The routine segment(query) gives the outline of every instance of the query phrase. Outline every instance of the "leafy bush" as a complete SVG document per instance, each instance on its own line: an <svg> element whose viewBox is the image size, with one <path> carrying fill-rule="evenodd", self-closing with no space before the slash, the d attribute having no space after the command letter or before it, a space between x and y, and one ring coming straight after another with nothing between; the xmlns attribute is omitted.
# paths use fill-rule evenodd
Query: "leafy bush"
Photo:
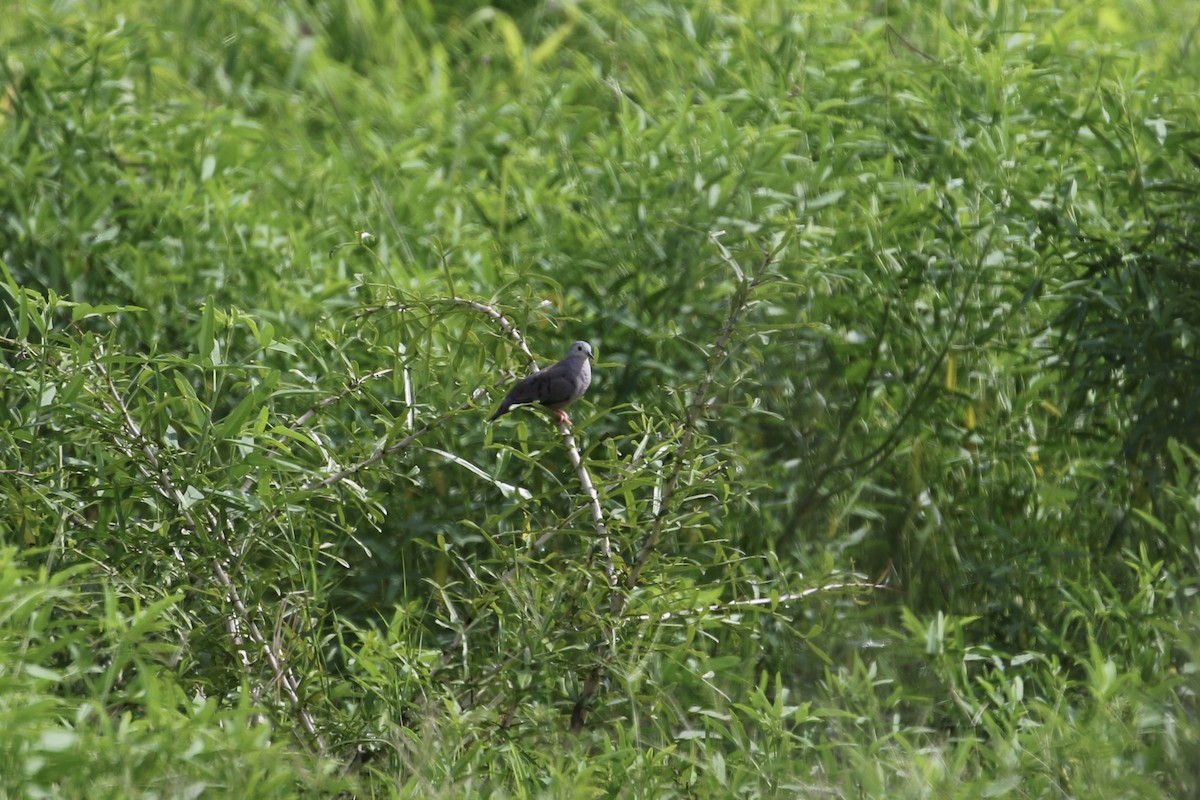
<svg viewBox="0 0 1200 800"><path fill-rule="evenodd" d="M3 280L0 453L0 635L5 791L34 795L348 794L390 796L1196 796L1197 486L1193 367L1196 74L1187 4L909 3L394 4L354 1L149 5L93 1L22 6L5 27L0 139L0 276ZM483 423L507 384L583 337L597 348L596 381L568 430L528 410Z"/></svg>

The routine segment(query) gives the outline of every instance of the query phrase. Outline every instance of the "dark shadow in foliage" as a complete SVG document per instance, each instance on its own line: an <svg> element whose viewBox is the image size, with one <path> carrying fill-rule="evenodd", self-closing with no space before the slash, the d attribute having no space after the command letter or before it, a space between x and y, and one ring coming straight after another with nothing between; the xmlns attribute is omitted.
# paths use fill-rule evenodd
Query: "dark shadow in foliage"
<svg viewBox="0 0 1200 800"><path fill-rule="evenodd" d="M1133 503L1155 498L1162 483L1172 477L1173 468L1166 444L1173 439L1195 449L1200 439L1200 199L1200 181L1194 173L1154 184L1132 193L1144 205L1145 221L1098 235L1081 233L1072 244L1084 271L1070 286L1065 305L1055 321L1071 381L1071 411L1091 429L1122 440L1121 454L1133 483ZM1193 163L1200 163L1195 147L1196 135L1169 138L1163 147L1177 150ZM1108 545L1120 546L1127 527L1128 514L1114 529Z"/></svg>

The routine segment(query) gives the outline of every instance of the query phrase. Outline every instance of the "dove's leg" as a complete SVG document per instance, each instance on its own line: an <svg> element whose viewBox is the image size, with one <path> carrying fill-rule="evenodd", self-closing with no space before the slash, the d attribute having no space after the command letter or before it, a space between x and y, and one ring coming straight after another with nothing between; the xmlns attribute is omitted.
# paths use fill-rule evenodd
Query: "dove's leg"
<svg viewBox="0 0 1200 800"><path fill-rule="evenodd" d="M558 409L556 412L560 421L561 422L569 426L571 423L570 419L564 410Z"/></svg>

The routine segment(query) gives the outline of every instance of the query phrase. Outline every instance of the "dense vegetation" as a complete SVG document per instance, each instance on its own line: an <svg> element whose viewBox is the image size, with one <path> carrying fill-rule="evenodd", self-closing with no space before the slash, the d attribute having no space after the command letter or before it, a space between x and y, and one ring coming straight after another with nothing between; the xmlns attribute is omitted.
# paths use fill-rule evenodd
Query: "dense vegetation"
<svg viewBox="0 0 1200 800"><path fill-rule="evenodd" d="M397 3L380 0L39 1L7 5L0 44L0 797L156 797L337 795L363 797L1200 797L1200 627L1200 11L1188 0L616 2ZM512 379L561 357L576 338L596 347L596 379L567 429L535 410L484 423Z"/></svg>

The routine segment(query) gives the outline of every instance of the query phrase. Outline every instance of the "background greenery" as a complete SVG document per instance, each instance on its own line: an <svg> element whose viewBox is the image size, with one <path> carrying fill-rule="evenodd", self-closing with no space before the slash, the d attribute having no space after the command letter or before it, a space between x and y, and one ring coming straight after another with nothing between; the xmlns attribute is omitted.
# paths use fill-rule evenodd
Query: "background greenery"
<svg viewBox="0 0 1200 800"><path fill-rule="evenodd" d="M1200 507L1200 12L1190 0L521 2L187 0L175 3L45 0L3 4L0 60L0 796L723 797L1199 797ZM529 370L520 341L545 365L581 337L598 348L596 378L568 439L537 412L483 422L509 381ZM604 528L593 522L581 473L596 484Z"/></svg>

